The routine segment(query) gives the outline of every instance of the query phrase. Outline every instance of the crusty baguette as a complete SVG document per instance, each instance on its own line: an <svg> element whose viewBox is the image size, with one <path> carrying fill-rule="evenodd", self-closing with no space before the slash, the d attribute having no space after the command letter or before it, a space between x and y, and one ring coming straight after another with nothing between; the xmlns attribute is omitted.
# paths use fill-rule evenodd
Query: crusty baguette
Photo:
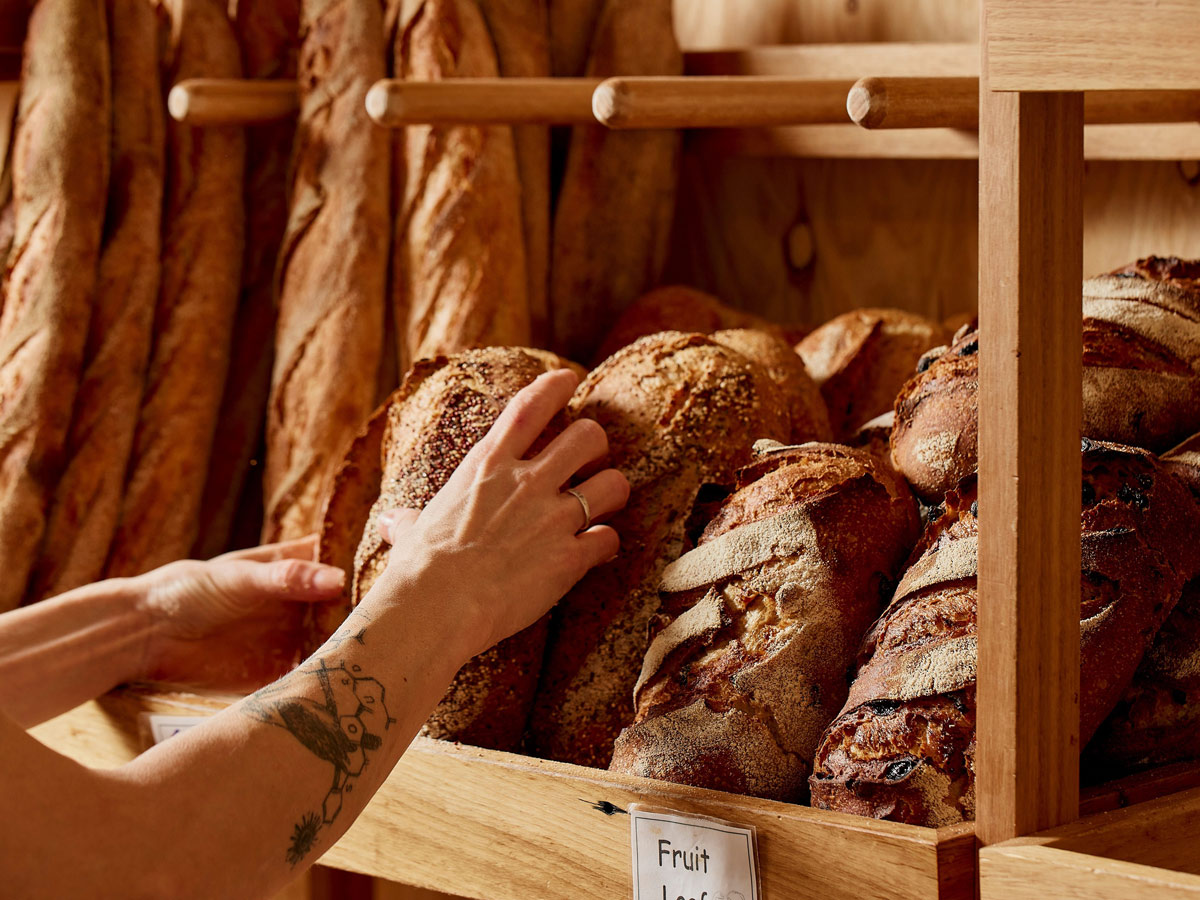
<svg viewBox="0 0 1200 900"><path fill-rule="evenodd" d="M377 3L351 0L304 0L301 12L302 43L298 62L301 101L291 173L289 218L279 261L281 276L275 358L267 420L264 541L298 537L319 529L322 500L344 447L373 409L382 350L389 222L389 166L387 133L368 120L363 103L367 89L385 74L382 11Z"/></svg>
<svg viewBox="0 0 1200 900"><path fill-rule="evenodd" d="M406 127L401 153L405 174L395 230L393 300L402 345L400 357L402 369L419 360L474 347L530 344L527 265L522 220L522 201L512 128L506 125L418 126ZM396 76L421 81L455 77L495 77L499 72L494 48L476 0L425 0L398 38Z"/></svg>
<svg viewBox="0 0 1200 900"><path fill-rule="evenodd" d="M226 126L192 127L172 122L167 127L167 164L161 280L154 323L154 337L120 518L106 567L108 576L132 576L189 554L196 538L201 499L228 365L243 249L243 212L241 193L244 164L244 139L240 128ZM239 77L241 69L236 41L221 0L176 0L170 7L173 42L169 82L195 77Z"/></svg>
<svg viewBox="0 0 1200 900"><path fill-rule="evenodd" d="M616 131L595 124L573 127L553 224L550 298L557 350L574 359L590 359L609 321L632 301L657 283L665 260L678 178L679 132L663 130ZM682 74L682 56L675 38L670 0L608 0L597 24L587 69L588 76Z"/></svg>
<svg viewBox="0 0 1200 900"><path fill-rule="evenodd" d="M571 400L572 415L593 418L605 427L609 442L609 463L626 474L632 489L628 505L610 520L623 542L617 559L590 571L563 599L555 611L550 642L530 728L534 746L542 756L585 765L608 766L617 734L633 720L632 692L648 643L648 623L658 607L661 573L683 548L687 516L703 484L729 482L737 468L749 461L753 441L759 437L786 442L791 422L778 388L758 365L702 335L665 332L635 341L592 371Z"/></svg>
<svg viewBox="0 0 1200 900"><path fill-rule="evenodd" d="M243 491L249 487L261 492L261 467L250 468L262 437L271 376L276 318L276 262L287 219L287 173L295 129L294 119L246 128L246 167L244 191L246 235L238 310L234 330L229 369L201 507L199 533L192 555L207 558L227 550ZM239 0L235 22L245 77L257 79L295 78L299 38L299 0ZM252 470L260 476L247 485Z"/></svg>
<svg viewBox="0 0 1200 900"><path fill-rule="evenodd" d="M165 126L159 67L160 10L151 0L108 0L108 17L112 55L113 136L107 231L101 255L83 371L66 448L66 466L53 494L43 543L28 595L30 601L57 594L101 578L121 510L126 470L139 417L160 276L160 234L164 172Z"/></svg>
<svg viewBox="0 0 1200 900"><path fill-rule="evenodd" d="M81 371L104 218L109 147L110 78L107 33L103 0L39 0L30 15L22 65L22 85L12 158L14 230L8 261L5 300L0 322L0 565L5 573L0 590L0 612L20 603L45 527L46 508L59 472Z"/></svg>
<svg viewBox="0 0 1200 900"><path fill-rule="evenodd" d="M581 77L586 69L595 29L607 0L550 0L549 7L550 57L553 76Z"/></svg>

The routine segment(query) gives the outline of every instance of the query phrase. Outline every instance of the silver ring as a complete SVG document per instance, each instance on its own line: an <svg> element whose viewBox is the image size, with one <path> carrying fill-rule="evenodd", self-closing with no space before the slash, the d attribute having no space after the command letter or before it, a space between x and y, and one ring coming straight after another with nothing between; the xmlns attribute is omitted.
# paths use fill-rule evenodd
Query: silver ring
<svg viewBox="0 0 1200 900"><path fill-rule="evenodd" d="M590 527L591 523L590 505L587 499L580 491L573 489L568 489L564 492L571 495L580 503L584 516L584 524L578 529L577 533L585 531Z"/></svg>

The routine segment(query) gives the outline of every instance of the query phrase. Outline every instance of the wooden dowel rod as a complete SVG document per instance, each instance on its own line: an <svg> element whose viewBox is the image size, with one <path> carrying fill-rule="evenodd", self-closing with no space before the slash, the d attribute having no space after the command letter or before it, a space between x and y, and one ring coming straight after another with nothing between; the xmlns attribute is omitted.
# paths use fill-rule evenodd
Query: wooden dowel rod
<svg viewBox="0 0 1200 900"><path fill-rule="evenodd" d="M613 129L704 128L845 123L845 95L851 83L846 80L817 80L780 77L641 77L625 76L607 79L596 88L592 101L592 110L597 120Z"/></svg>
<svg viewBox="0 0 1200 900"><path fill-rule="evenodd" d="M298 108L298 91L296 83L291 80L191 79L176 83L169 92L167 103L169 113L176 121L197 126L213 124L247 124L284 118L294 114Z"/></svg>
<svg viewBox="0 0 1200 900"><path fill-rule="evenodd" d="M366 111L375 122L386 127L398 127L411 124L475 124L501 123L524 124L569 124L594 122L591 110L593 91L599 83L598 79L576 78L470 78L423 82L388 79L375 82L366 95Z"/></svg>
<svg viewBox="0 0 1200 900"><path fill-rule="evenodd" d="M847 111L852 121L867 129L950 127L964 129L977 129L979 120L979 98L978 77L907 77L885 78L870 77L861 79L853 85L846 98ZM1200 121L1200 91L1166 91L1095 91L1084 94L1084 120L1086 124L1132 124Z"/></svg>

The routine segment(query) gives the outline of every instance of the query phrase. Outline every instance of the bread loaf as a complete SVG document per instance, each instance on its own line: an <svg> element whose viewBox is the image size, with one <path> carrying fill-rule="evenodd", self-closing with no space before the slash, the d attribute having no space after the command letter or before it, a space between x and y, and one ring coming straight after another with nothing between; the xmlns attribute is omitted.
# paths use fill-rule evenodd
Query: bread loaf
<svg viewBox="0 0 1200 900"><path fill-rule="evenodd" d="M590 359L610 318L658 282L665 259L674 208L680 141L679 132L662 130L618 131L594 124L573 127L553 225L550 294L557 349L574 359ZM592 37L586 75L595 78L623 75L682 75L682 56L674 35L671 0L607 0Z"/></svg>
<svg viewBox="0 0 1200 900"><path fill-rule="evenodd" d="M919 359L916 374L905 383L895 400L894 419L890 442L893 465L905 476L916 493L928 502L936 503L963 478L975 472L977 466L979 331L961 329L949 347L936 348Z"/></svg>
<svg viewBox="0 0 1200 900"><path fill-rule="evenodd" d="M811 443L801 447L772 447L738 475L736 491L713 513L694 548L664 569L662 611L671 621L651 643L634 690L637 718L617 740L611 768L619 772L783 800L803 800L817 740L846 700L846 674L861 637L891 591L900 566L919 534L918 507L903 480L872 455L836 445Z"/></svg>
<svg viewBox="0 0 1200 900"><path fill-rule="evenodd" d="M0 591L0 613L20 603L44 532L47 506L60 470L85 348L105 210L110 128L109 53L103 0L38 0L30 13L22 63L22 77L12 156L12 180L14 225L0 325L0 564L5 572Z"/></svg>
<svg viewBox="0 0 1200 900"><path fill-rule="evenodd" d="M894 424L895 416L894 411L890 411L874 418L860 427L853 437L847 442L849 446L865 450L878 458L891 468L895 469L891 459L891 434Z"/></svg>
<svg viewBox="0 0 1200 900"><path fill-rule="evenodd" d="M400 354L402 369L422 359L474 347L493 345L524 345L530 343L529 285L522 217L522 194L512 128L506 125L417 125L404 128L402 163L405 174L398 209L393 257L393 303L403 345ZM397 40L396 77L422 81L467 77L496 77L499 71L494 47L476 0L424 0Z"/></svg>
<svg viewBox="0 0 1200 900"><path fill-rule="evenodd" d="M584 75L597 22L606 4L606 0L553 0L549 6L549 22L552 74L556 76L578 77Z"/></svg>
<svg viewBox="0 0 1200 900"><path fill-rule="evenodd" d="M301 537L320 528L321 503L346 444L376 405L376 383L382 352L389 215L388 134L371 123L364 109L367 88L384 76L383 21L380 5L349 0L303 0L301 10L302 41L298 65L301 101L291 167L289 217L280 252L279 318L267 422L264 541Z"/></svg>
<svg viewBox="0 0 1200 900"><path fill-rule="evenodd" d="M159 66L160 19L157 5L148 0L108 0L107 11L111 48L112 132L108 214L81 378L65 452L66 463L50 504L45 534L27 597L30 602L98 580L103 574L122 505L126 473L139 416L159 286L161 224L164 175L165 126Z"/></svg>
<svg viewBox="0 0 1200 900"><path fill-rule="evenodd" d="M817 383L826 402L835 439L845 441L864 423L890 409L901 387L912 374L920 357L932 347L945 342L947 336L940 324L902 310L869 308L854 310L836 317L810 333L796 347L810 374Z"/></svg>
<svg viewBox="0 0 1200 900"><path fill-rule="evenodd" d="M385 569L390 547L380 538L376 523L381 511L398 507L422 509L448 480L471 448L484 436L512 397L540 374L569 364L546 351L493 347L420 362L388 405L382 440L382 487L369 513L355 557L351 586L354 603L361 600ZM469 661L461 670L423 728L429 736L496 749L515 749L524 733L544 648L548 616ZM566 424L561 414L530 451L535 453Z"/></svg>
<svg viewBox="0 0 1200 900"><path fill-rule="evenodd" d="M237 316L235 322L229 369L201 507L199 533L192 555L206 559L228 548L241 499L248 488L261 493L261 466L252 467L253 458L260 451L271 379L276 321L276 263L288 217L287 174L296 124L292 118L246 128L247 148L244 196L246 235ZM295 79L297 70L300 0L238 0L235 24L246 79Z"/></svg>
<svg viewBox="0 0 1200 900"><path fill-rule="evenodd" d="M242 260L244 215L241 198L245 142L240 128L232 126L193 127L174 122L168 124L161 280L154 323L154 341L147 372L119 522L107 564L107 576L132 576L188 555L197 537L204 474L208 466L228 364ZM222 0L179 0L171 8L173 42L168 83L194 77L237 78L241 72L238 47Z"/></svg>
<svg viewBox="0 0 1200 900"><path fill-rule="evenodd" d="M667 332L644 338L618 352L589 374L570 404L572 416L593 418L607 429L610 464L624 473L633 489L627 506L610 520L621 537L621 552L615 560L592 570L563 599L555 611L550 642L530 728L535 751L550 758L592 766L608 766L617 734L633 720L632 691L648 645L647 624L658 606L658 588L664 566L678 556L683 546L685 521L702 484L730 482L736 469L748 462L754 439L786 440L790 425L785 401L764 371L744 357L701 335Z"/></svg>
<svg viewBox="0 0 1200 900"><path fill-rule="evenodd" d="M936 827L974 817L974 781L978 509L973 478L946 494L944 513L929 526L888 608L867 634L845 707L823 736L810 781L813 806ZM1120 697L1152 639L1175 604L1188 574L1196 565L1186 525L1198 513L1190 494L1147 453L1132 448L1087 441L1083 443L1080 741L1085 743Z"/></svg>

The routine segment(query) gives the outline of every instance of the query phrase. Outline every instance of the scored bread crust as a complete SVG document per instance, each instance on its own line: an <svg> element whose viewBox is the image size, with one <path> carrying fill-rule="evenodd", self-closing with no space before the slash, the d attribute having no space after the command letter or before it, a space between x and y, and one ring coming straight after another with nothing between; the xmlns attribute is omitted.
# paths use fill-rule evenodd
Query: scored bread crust
<svg viewBox="0 0 1200 900"><path fill-rule="evenodd" d="M619 351L590 373L569 405L573 416L593 418L605 427L609 442L609 464L624 472L632 487L629 503L609 521L621 537L621 552L614 561L594 568L563 598L555 612L550 643L530 727L535 752L550 758L599 767L608 766L616 736L634 718L630 695L648 645L647 626L658 605L658 588L662 570L682 550L687 516L702 484L729 482L737 469L749 461L752 443L758 436L784 442L790 429L786 403L775 384L758 365L702 335L665 332L642 339Z"/></svg>
<svg viewBox="0 0 1200 900"><path fill-rule="evenodd" d="M858 672L843 710L823 736L809 783L814 806L931 826L949 824L974 817L974 770L978 519L973 478L947 494L944 513L928 527L890 605L864 638ZM1187 521L1197 513L1194 501L1183 486L1143 450L1085 440L1083 458L1080 728L1080 743L1086 742L1120 697L1160 626L1174 607L1186 578L1196 565L1196 550L1188 540Z"/></svg>
<svg viewBox="0 0 1200 900"><path fill-rule="evenodd" d="M902 310L882 308L863 308L844 313L825 323L806 336L796 347L809 373L819 386L827 407L835 439L841 441L852 437L861 425L891 408L897 393L914 371L920 357L932 347L946 342L948 335L939 323Z"/></svg>
<svg viewBox="0 0 1200 900"><path fill-rule="evenodd" d="M783 800L803 800L817 740L846 698L845 675L862 633L876 614L920 528L916 503L902 480L880 460L867 453L835 445L810 443L803 446L764 449L762 459L739 474L738 489L714 513L695 548L667 567L663 575L664 613L675 616L650 645L634 694L638 717L617 741L611 768L615 771Z"/></svg>

